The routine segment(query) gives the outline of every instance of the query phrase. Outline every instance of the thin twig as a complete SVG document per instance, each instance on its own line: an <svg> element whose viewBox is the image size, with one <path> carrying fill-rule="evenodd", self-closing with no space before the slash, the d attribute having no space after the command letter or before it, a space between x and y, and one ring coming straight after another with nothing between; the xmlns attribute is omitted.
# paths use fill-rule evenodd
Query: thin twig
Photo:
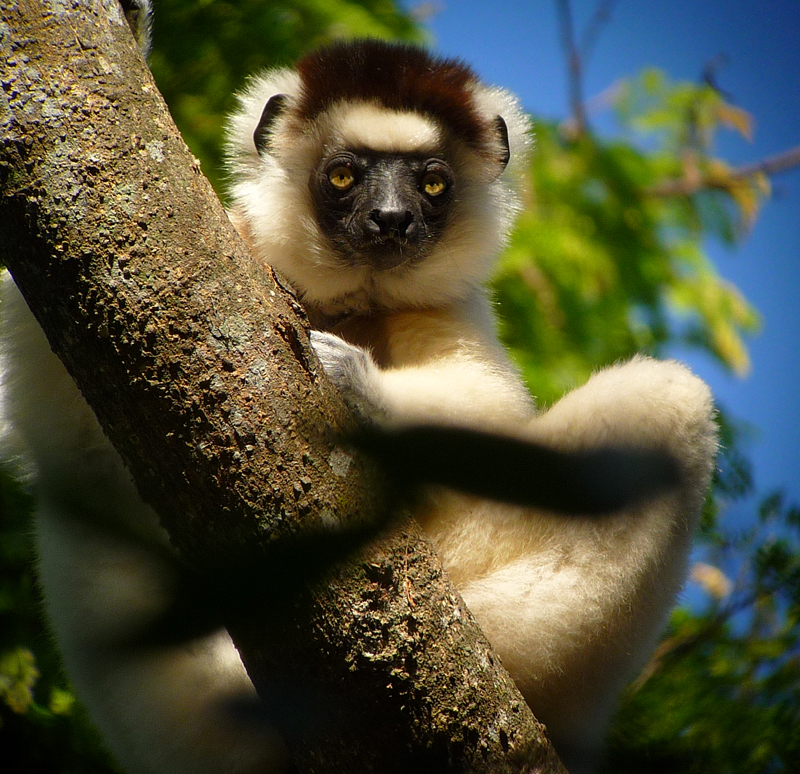
<svg viewBox="0 0 800 774"><path fill-rule="evenodd" d="M705 64L701 76L702 81L723 97L727 102L733 102L733 95L720 87L717 78L717 71L728 62L728 57L723 51Z"/></svg>
<svg viewBox="0 0 800 774"><path fill-rule="evenodd" d="M749 177L759 173L769 175L775 175L787 171L800 165L800 145L767 158L761 161L740 167L732 172L735 177Z"/></svg>
<svg viewBox="0 0 800 774"><path fill-rule="evenodd" d="M635 693L655 674L662 669L666 660L679 658L704 642L710 641L732 617L757 603L759 599L767 598L775 594L788 584L789 580L785 579L772 586L762 589L758 589L725 606L714 614L703 627L689 635L676 635L668 637L661 642L648 663L634 682L630 685L630 690Z"/></svg>
<svg viewBox="0 0 800 774"><path fill-rule="evenodd" d="M569 0L557 0L557 7L559 12L562 43L566 57L569 80L569 89L571 108L576 131L580 134L586 132L588 126L583 102L582 87L582 66L581 57L575 43L575 39L571 8Z"/></svg>
<svg viewBox="0 0 800 774"><path fill-rule="evenodd" d="M600 32L610 19L616 0L600 0L597 4L594 12L585 29L579 48L579 52L584 66L588 62Z"/></svg>

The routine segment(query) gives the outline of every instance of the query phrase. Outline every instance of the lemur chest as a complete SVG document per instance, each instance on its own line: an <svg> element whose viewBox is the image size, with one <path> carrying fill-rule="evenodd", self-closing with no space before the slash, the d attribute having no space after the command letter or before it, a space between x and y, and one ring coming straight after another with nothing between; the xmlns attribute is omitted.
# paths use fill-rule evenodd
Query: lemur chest
<svg viewBox="0 0 800 774"><path fill-rule="evenodd" d="M456 353L464 344L463 326L448 309L422 309L420 310L384 311L349 316L335 322L326 329L351 343L369 350L377 364L384 369L418 366Z"/></svg>

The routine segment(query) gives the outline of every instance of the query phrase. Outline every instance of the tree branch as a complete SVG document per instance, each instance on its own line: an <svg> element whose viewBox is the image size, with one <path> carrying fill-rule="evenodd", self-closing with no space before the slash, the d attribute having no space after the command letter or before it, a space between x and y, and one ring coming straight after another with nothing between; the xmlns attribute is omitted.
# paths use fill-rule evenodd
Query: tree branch
<svg viewBox="0 0 800 774"><path fill-rule="evenodd" d="M599 0L596 6L595 10L584 31L579 48L580 60L585 64L591 56L595 44L603 27L609 22L616 0Z"/></svg>
<svg viewBox="0 0 800 774"><path fill-rule="evenodd" d="M569 82L569 93L572 115L577 135L587 132L588 125L583 98L582 73L582 62L580 53L577 49L571 8L569 0L557 0L557 7L559 15L562 43L566 59Z"/></svg>
<svg viewBox="0 0 800 774"><path fill-rule="evenodd" d="M800 145L759 161L729 170L726 175L727 180L745 180L760 174L771 176L779 174L800 166ZM654 197L690 196L701 190L710 189L717 189L721 187L717 178L699 174L695 174L682 179L666 181L648 189L647 194Z"/></svg>
<svg viewBox="0 0 800 774"><path fill-rule="evenodd" d="M778 174L800 166L800 144L796 147L751 164L742 166L733 170L733 176L741 178L750 177L757 174L764 174L770 176Z"/></svg>
<svg viewBox="0 0 800 774"><path fill-rule="evenodd" d="M757 588L723 606L707 619L700 628L688 634L680 633L665 638L661 641L648 662L628 689L632 693L638 692L654 675L663 670L667 662L678 660L702 645L711 642L732 618L756 604L760 600L771 598L790 583L789 579L785 579L765 588Z"/></svg>
<svg viewBox="0 0 800 774"><path fill-rule="evenodd" d="M349 427L344 405L323 378L307 339L305 315L268 269L253 263L174 127L114 1L79 0L57 8L30 0L1 0L0 13L0 253L48 337L131 470L144 499L155 507L182 557L195 568L243 557L256 562L286 536L367 521L386 507L385 489L370 466L339 444L331 430ZM265 706L286 691L312 705L319 725L283 723L282 729L300 771L548 772L562 770L553 750L414 526L405 522L394 533L333 572L327 582L296 594L288 615L265 620L253 615L232 620L232 635Z"/></svg>

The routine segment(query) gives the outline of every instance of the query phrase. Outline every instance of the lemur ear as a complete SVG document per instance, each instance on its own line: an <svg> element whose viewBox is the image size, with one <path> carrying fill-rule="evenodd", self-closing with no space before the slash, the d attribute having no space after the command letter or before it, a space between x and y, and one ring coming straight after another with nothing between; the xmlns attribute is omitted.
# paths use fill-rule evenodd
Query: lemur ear
<svg viewBox="0 0 800 774"><path fill-rule="evenodd" d="M501 164L501 171L505 169L510 159L510 145L507 125L503 117L499 115L494 118L495 129L502 151L499 160Z"/></svg>
<svg viewBox="0 0 800 774"><path fill-rule="evenodd" d="M269 140L271 135L274 122L284 111L289 97L285 94L277 94L268 99L253 135L254 143L259 155L263 155L268 150Z"/></svg>

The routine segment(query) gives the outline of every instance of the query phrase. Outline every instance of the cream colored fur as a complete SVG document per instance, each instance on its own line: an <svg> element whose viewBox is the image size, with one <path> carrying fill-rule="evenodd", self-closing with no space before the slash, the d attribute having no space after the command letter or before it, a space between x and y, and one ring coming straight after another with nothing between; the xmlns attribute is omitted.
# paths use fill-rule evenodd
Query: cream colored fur
<svg viewBox="0 0 800 774"><path fill-rule="evenodd" d="M258 155L251 139L263 106L274 93L298 94L298 76L284 69L252 81L229 125L232 218L258 259L274 265L289 278L316 321L332 320L313 340L325 368L353 404L379 422L437 421L498 429L574 450L624 442L672 451L684 474L682 486L632 510L600 519L554 516L436 490L417 514L462 595L522 691L575 771L587 766L601 739L617 692L649 655L683 578L690 541L710 479L716 443L712 403L707 387L680 364L639 358L603 371L540 415L496 338L492 310L483 286L517 208L512 182L525 160L527 122L513 97L476 83L474 98L486 116L503 115L509 127L512 163L501 177L487 170L487 161L425 116L381 111L371 104L335 105L307 132L298 132L290 111L279 117L269 154ZM130 774L257 772L279 774L287 769L285 750L275 732L238 728L214 703L220 698L253 693L237 654L225 632L182 648L145 656L107 648L113 638L158 611L169 591L169 578L151 555L72 519L77 514L123 521L167 544L153 514L139 500L126 471L7 275L2 284L2 397L5 450L15 443L32 477L41 503L37 523L41 576L51 620L76 687L110 745ZM341 264L317 228L308 187L309 170L318 164L323 149L372 138L391 150L416 150L445 141L460 188L454 222L433 254L423 262L383 272Z"/></svg>

